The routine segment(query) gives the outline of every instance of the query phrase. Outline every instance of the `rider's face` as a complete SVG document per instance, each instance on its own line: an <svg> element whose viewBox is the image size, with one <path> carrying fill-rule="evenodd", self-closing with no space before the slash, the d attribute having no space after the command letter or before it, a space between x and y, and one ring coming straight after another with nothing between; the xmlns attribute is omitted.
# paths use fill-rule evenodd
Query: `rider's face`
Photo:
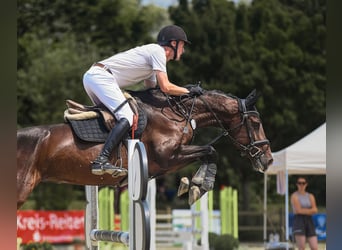
<svg viewBox="0 0 342 250"><path fill-rule="evenodd" d="M177 54L176 60L180 60L180 59L182 55L185 51L184 45L185 45L184 41L179 41L178 45Z"/></svg>
<svg viewBox="0 0 342 250"><path fill-rule="evenodd" d="M184 46L185 45L184 41L180 41L178 42L177 55L175 60L180 60L180 59L182 55L185 51ZM177 42L176 41L172 41L171 44L174 47L176 47Z"/></svg>

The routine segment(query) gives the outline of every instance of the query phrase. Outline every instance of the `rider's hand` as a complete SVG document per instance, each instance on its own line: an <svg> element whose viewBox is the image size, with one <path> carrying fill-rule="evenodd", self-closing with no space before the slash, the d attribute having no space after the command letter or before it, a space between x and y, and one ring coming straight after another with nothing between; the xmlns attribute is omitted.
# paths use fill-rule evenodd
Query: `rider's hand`
<svg viewBox="0 0 342 250"><path fill-rule="evenodd" d="M188 88L189 92L189 96L193 97L202 95L203 94L203 90L200 86L194 85L196 86L190 86L192 87Z"/></svg>

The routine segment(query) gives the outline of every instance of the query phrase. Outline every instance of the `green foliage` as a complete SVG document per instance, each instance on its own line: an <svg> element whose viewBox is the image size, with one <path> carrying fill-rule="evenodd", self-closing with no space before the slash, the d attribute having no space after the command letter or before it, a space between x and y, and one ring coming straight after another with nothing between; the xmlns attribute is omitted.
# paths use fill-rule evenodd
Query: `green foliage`
<svg viewBox="0 0 342 250"><path fill-rule="evenodd" d="M83 71L89 67L96 60L97 56L95 49L81 44L77 44L72 35L66 35L62 41L52 43L49 39L38 39L35 34L25 34L19 41L20 45L26 48L26 53L29 60L26 67L18 69L17 91L18 105L18 123L22 126L27 126L31 124L46 124L63 122L63 112L65 108L65 99L74 99L84 103L89 102L83 89L82 80Z"/></svg>
<svg viewBox="0 0 342 250"><path fill-rule="evenodd" d="M32 196L35 201L35 205L34 209L39 210L65 210L69 208L71 201L77 198L77 192L73 190L73 186L69 185L65 185L50 183L41 183L36 189Z"/></svg>
<svg viewBox="0 0 342 250"><path fill-rule="evenodd" d="M214 244L217 239L219 236L218 234L211 232L209 232L208 235L209 249L211 250L215 250L214 248Z"/></svg>
<svg viewBox="0 0 342 250"><path fill-rule="evenodd" d="M53 248L53 247L50 243L46 242L40 243L36 242L34 243L29 243L25 245L23 245L23 250L52 250Z"/></svg>
<svg viewBox="0 0 342 250"><path fill-rule="evenodd" d="M239 244L239 240L234 238L233 236L228 234L218 235L214 233L209 233L209 244L210 250L233 250L238 249Z"/></svg>
<svg viewBox="0 0 342 250"><path fill-rule="evenodd" d="M45 1L19 0L18 5L18 94L18 126L23 127L33 125L62 122L65 105L65 99L74 99L89 105L89 100L83 89L82 78L84 72L96 61L117 51L122 50L141 43L154 41L150 36L155 33L163 23L168 22L166 11L154 6L139 6L138 1L133 0L125 1L121 0L83 1L79 3L61 0L50 4Z"/></svg>
<svg viewBox="0 0 342 250"><path fill-rule="evenodd" d="M18 33L20 37L25 33L36 33L48 35L53 40L58 39L61 35L69 33L76 35L77 40L80 44L84 43L96 46L101 56L107 56L111 53L116 52L135 46L139 43L152 42L151 34L160 28L168 19L166 10L160 8L155 6L141 6L137 0L102 0L98 1L90 0L85 0L80 2L61 0L53 2L49 2L42 0L19 0L18 5L19 18L18 19Z"/></svg>
<svg viewBox="0 0 342 250"><path fill-rule="evenodd" d="M266 134L271 143L272 151L277 151L291 144L322 124L325 120L326 61L325 57L326 23L326 2L313 0L301 1L281 1L255 0L249 5L244 4L236 5L232 2L223 0L192 1L192 8L184 1L180 1L180 5L169 9L171 18L175 23L184 27L192 43L181 64L173 64L169 67L171 77L177 81L194 83L200 80L205 88L222 90L244 98L255 87L262 95L257 104L257 108L261 113ZM243 209L247 209L251 203L258 202L252 197L261 197L263 176L257 173L253 173L249 161L238 157L234 147L226 148L227 141L221 141L214 144L219 156L216 189L221 185L232 185L242 191L239 197L243 203ZM201 136L214 138L209 132Z"/></svg>
<svg viewBox="0 0 342 250"><path fill-rule="evenodd" d="M83 88L82 79L84 73L93 63L118 51L140 44L153 41L152 34L154 37L160 26L169 22L167 11L152 5L148 6L140 6L139 1L131 0L103 0L99 1L87 0L79 2L73 2L62 0L54 2L49 2L41 0L18 0L18 58L17 81L17 128L36 125L58 123L62 123L66 99L72 99L85 104L91 104ZM39 185L30 197L36 209L67 209L73 199L84 199L84 194L79 198L79 191L76 187L45 183Z"/></svg>
<svg viewBox="0 0 342 250"><path fill-rule="evenodd" d="M291 1L277 0L255 0L248 4L236 4L232 1L220 0L196 0L190 1L180 0L178 6L172 6L167 10L152 5L142 6L138 0L99 0L70 1L18 0L18 56L17 91L18 95L17 114L19 127L63 122L64 101L69 98L87 104L91 104L83 89L82 80L83 73L96 61L128 48L148 42L153 42L160 27L170 23L181 25L187 33L192 44L185 48L186 52L181 61L168 63L169 78L173 82L183 85L200 81L205 89L218 89L244 98L255 87L262 95L256 105L263 118L263 125L272 147L272 151L277 151L291 144L325 122L326 57L326 0L295 0ZM241 158L234 147L227 147L228 140L221 140L214 145L218 153L218 174L215 188L225 185L230 185L239 190L239 200L245 210L253 203L258 203L263 192L262 186L263 176L253 171L248 160ZM217 135L219 131L210 129L196 133L196 143L205 144ZM184 172L190 175L195 166Z"/></svg>

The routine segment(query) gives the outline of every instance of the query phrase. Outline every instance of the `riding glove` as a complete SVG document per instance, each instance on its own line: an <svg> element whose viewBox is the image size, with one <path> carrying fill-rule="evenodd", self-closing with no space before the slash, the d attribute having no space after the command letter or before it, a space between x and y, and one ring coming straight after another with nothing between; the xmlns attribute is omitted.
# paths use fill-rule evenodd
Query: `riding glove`
<svg viewBox="0 0 342 250"><path fill-rule="evenodd" d="M193 86L189 88L189 96L196 97L194 96L199 96L203 94L203 89L201 87L197 86Z"/></svg>

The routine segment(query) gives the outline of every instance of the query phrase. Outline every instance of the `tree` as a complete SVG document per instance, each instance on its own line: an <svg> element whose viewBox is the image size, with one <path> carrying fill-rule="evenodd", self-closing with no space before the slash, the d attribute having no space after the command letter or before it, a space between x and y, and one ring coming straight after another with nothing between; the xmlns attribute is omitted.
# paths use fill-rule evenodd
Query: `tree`
<svg viewBox="0 0 342 250"><path fill-rule="evenodd" d="M19 43L26 48L26 53L30 61L27 67L18 69L17 91L18 105L18 122L19 126L27 126L35 124L47 124L63 122L63 112L66 108L65 103L65 99L71 99L90 104L83 88L82 79L83 71L90 66L97 56L95 48L77 43L72 35L66 35L62 41L51 43L49 39L37 39L36 35L30 33L25 35L20 39Z"/></svg>
<svg viewBox="0 0 342 250"><path fill-rule="evenodd" d="M257 104L258 109L262 115L264 128L271 143L274 152L289 145L320 125L325 121L325 86L326 82L325 71L325 45L326 32L325 17L326 5L325 1L278 1L256 0L249 5L244 4L236 5L231 2L223 0L193 0L191 7L187 1L179 1L180 5L169 9L171 18L175 23L184 27L192 43L182 65L171 65L170 70L173 78L186 80L192 82L201 80L205 88L214 88L233 93L240 97L245 97L254 87L263 94ZM236 156L236 149L226 149L225 143L219 142L215 146L219 154L219 167L216 188L221 184L236 185L243 194L241 201L244 208L248 208L255 195L262 195L262 189L257 187L262 184L263 179L260 174L253 174L249 162Z"/></svg>
<svg viewBox="0 0 342 250"><path fill-rule="evenodd" d="M59 123L63 122L63 113L66 107L65 100L70 98L85 104L91 104L83 89L82 78L85 71L95 62L114 53L132 46L153 41L152 35L168 20L166 11L154 6L140 6L136 0L104 0L98 1L88 0L76 2L64 1L47 2L42 0L18 0L18 43L17 118L17 127L24 127L45 124ZM66 209L71 200L77 197L73 194L79 192L77 188L65 185L41 184L34 191L30 198L35 199L37 208L52 209ZM64 199L62 203L59 198Z"/></svg>
<svg viewBox="0 0 342 250"><path fill-rule="evenodd" d="M47 2L43 0L18 0L18 127L36 125L44 123L61 122L65 98L71 98L81 102L89 103L82 86L82 75L93 62L130 47L153 41L159 28L165 24L174 23L183 27L192 43L187 49L182 61L168 65L170 79L182 85L201 81L204 88L221 90L243 98L255 87L262 94L256 106L262 115L264 128L271 143L273 152L286 147L317 127L325 121L325 78L326 0L273 0L255 0L248 4L243 3L236 5L233 1L219 0L196 0L190 1L180 0L178 6L173 6L166 10L151 5L142 7L137 0L103 0L65 1ZM219 155L218 165L219 169L216 188L222 184L236 186L243 195L240 200L244 207L258 200L258 196L262 195L262 175L253 171L248 161L237 156L236 150L232 147L227 150L227 141L219 141L215 145ZM195 136L199 143L206 143L217 135L218 130L202 131Z"/></svg>

